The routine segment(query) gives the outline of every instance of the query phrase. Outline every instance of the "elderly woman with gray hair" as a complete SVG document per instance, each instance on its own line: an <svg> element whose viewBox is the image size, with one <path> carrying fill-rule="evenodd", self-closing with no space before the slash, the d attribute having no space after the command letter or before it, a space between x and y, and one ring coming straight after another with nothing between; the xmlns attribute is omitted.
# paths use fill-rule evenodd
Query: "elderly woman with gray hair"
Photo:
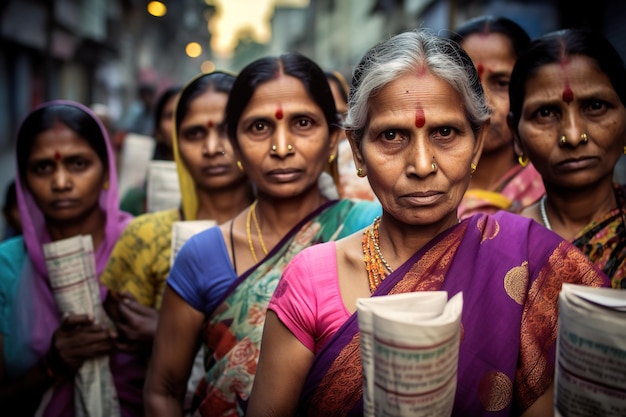
<svg viewBox="0 0 626 417"><path fill-rule="evenodd" d="M449 297L463 291L462 336L459 353L458 380L452 416L550 415L552 411L552 384L555 356L557 297L563 282L607 287L608 281L575 247L531 220L504 211L493 215L480 214L459 222L457 209L481 152L490 114L476 69L467 54L455 43L421 30L402 33L373 47L364 55L353 76L346 126L359 175L366 175L383 208L383 214L365 229L335 242L320 244L302 251L288 265L269 305L256 377L248 408L248 417L295 415L326 416L363 415L362 376L356 303L357 298L426 290L445 290Z"/></svg>

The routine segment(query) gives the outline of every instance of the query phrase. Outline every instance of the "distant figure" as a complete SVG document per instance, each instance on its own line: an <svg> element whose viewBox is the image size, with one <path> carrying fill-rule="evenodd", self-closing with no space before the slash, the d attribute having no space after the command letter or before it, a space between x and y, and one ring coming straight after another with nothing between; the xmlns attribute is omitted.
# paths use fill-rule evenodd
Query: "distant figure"
<svg viewBox="0 0 626 417"><path fill-rule="evenodd" d="M11 181L6 190L3 208L3 214L5 222L5 228L3 240L16 236L22 235L22 226L17 201L15 180Z"/></svg>
<svg viewBox="0 0 626 417"><path fill-rule="evenodd" d="M473 61L492 112L483 151L479 162L472 167L472 177L468 188L459 206L459 218L465 218L476 213L492 213L499 210L518 212L523 208L537 201L544 191L540 175L526 159L518 159L513 150L513 139L507 125L507 116L509 112L508 89L510 77L517 57L530 41L529 37L525 31L513 21L503 17L483 16L468 21L460 26L450 38L460 44Z"/></svg>
<svg viewBox="0 0 626 417"><path fill-rule="evenodd" d="M131 104L122 120L121 129L127 132L135 133L150 136L153 134L153 104L156 92L156 88L153 84L143 83L139 86L137 99Z"/></svg>

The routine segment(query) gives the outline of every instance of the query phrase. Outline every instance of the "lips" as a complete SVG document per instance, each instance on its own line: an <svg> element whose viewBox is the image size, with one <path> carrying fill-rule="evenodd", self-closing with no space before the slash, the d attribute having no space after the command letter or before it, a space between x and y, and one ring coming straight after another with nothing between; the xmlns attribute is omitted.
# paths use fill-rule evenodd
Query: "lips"
<svg viewBox="0 0 626 417"><path fill-rule="evenodd" d="M419 192L415 192L408 194L403 195L401 198L409 202L413 205L422 206L432 205L440 200L444 194L444 193L438 191L428 190L430 191Z"/></svg>
<svg viewBox="0 0 626 417"><path fill-rule="evenodd" d="M202 168L202 173L205 175L211 175L213 176L218 175L222 175L230 171L231 167L228 165L210 165Z"/></svg>
<svg viewBox="0 0 626 417"><path fill-rule="evenodd" d="M55 200L50 204L52 208L57 209L63 209L72 208L76 206L79 202L78 200L72 199L62 199L60 200Z"/></svg>
<svg viewBox="0 0 626 417"><path fill-rule="evenodd" d="M293 168L282 168L269 171L267 174L268 177L273 179L277 182L289 182L293 181L297 179L302 175L303 171L299 169Z"/></svg>
<svg viewBox="0 0 626 417"><path fill-rule="evenodd" d="M599 163L599 159L595 157L582 157L578 158L570 158L560 162L555 167L557 172L561 172L563 173L583 170L595 167Z"/></svg>

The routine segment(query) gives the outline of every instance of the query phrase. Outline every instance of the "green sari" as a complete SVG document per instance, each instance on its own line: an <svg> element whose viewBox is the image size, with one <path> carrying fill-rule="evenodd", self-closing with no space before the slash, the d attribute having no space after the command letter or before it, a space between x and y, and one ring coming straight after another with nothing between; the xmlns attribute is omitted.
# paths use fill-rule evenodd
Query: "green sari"
<svg viewBox="0 0 626 417"><path fill-rule="evenodd" d="M267 307L284 269L294 256L304 249L315 244L339 239L360 230L372 222L381 210L377 203L348 200L331 201L320 207L295 226L263 260L239 277L228 290L216 309L208 316L202 335L205 351L205 362L206 376L199 384L194 402L201 416L232 416L243 415L255 376Z"/></svg>

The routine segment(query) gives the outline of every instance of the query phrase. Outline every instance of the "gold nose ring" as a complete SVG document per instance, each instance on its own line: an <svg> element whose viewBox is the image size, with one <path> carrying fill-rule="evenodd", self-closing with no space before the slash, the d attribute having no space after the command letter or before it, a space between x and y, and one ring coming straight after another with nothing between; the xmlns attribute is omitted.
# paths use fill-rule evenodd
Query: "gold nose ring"
<svg viewBox="0 0 626 417"><path fill-rule="evenodd" d="M293 146L291 144L287 145L287 147L288 151L292 151L293 150Z"/></svg>
<svg viewBox="0 0 626 417"><path fill-rule="evenodd" d="M277 147L276 145L272 145L271 147L271 151L275 152L277 151Z"/></svg>
<svg viewBox="0 0 626 417"><path fill-rule="evenodd" d="M588 137L587 134L583 132L580 137L582 142L585 143L589 142L588 141Z"/></svg>
<svg viewBox="0 0 626 417"><path fill-rule="evenodd" d="M567 143L567 139L565 135L562 135L559 140L560 145L563 146Z"/></svg>
<svg viewBox="0 0 626 417"><path fill-rule="evenodd" d="M436 162L435 161L434 157L433 156L433 161L431 165L432 171L432 172L436 172L438 170L438 166Z"/></svg>

